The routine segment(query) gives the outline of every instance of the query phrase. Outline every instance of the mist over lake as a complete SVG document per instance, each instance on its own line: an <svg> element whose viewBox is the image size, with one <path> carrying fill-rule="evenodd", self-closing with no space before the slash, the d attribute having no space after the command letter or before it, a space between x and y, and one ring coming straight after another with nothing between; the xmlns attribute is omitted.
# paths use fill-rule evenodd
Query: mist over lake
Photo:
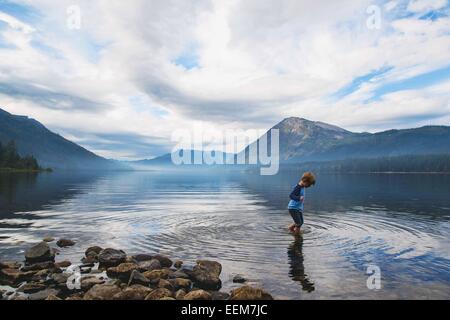
<svg viewBox="0 0 450 320"><path fill-rule="evenodd" d="M296 299L344 298L348 299L405 298L450 298L450 175L424 174L319 174L317 186L307 190L305 209L305 234L296 240L286 229L291 220L287 210L288 193L298 181L301 171L283 168L277 176L264 176L243 172L229 172L205 170L189 171L77 173L0 174L0 260L23 260L24 249L48 236L69 238L78 242L74 247L63 249L57 259L79 260L87 247L98 244L122 249L131 254L140 252L161 253L193 263L198 258L218 260L223 264L222 282L225 290L239 287L230 280L237 274L245 276L250 283L266 288L277 298ZM369 290L367 286L367 268L371 265L380 266L382 290Z"/></svg>

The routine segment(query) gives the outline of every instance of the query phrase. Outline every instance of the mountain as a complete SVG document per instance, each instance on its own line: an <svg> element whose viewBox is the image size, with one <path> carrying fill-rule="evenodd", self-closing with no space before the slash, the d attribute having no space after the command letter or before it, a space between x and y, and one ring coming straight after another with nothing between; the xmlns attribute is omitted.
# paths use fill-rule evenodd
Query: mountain
<svg viewBox="0 0 450 320"><path fill-rule="evenodd" d="M141 169L145 168L149 166L174 166L172 159L172 152L152 159L148 159L135 161L130 161L126 163L135 169ZM196 166L200 165L194 163L194 159L200 159L201 164L205 164L208 158L206 158L204 152L200 151L190 150L177 151L180 156L186 155L186 152L190 154L186 157L187 163ZM216 152L212 155L217 159L222 158L225 164L227 157L233 157L235 160L235 155L218 151L213 151ZM173 153L175 156L176 152Z"/></svg>
<svg viewBox="0 0 450 320"><path fill-rule="evenodd" d="M0 110L0 141L5 144L12 140L15 141L19 154L22 156L32 155L37 159L41 167L47 167L55 169L111 169L119 167L116 162L102 158L78 145L49 130L43 125L37 121L24 116L13 115L1 109Z"/></svg>
<svg viewBox="0 0 450 320"><path fill-rule="evenodd" d="M320 161L390 157L409 155L419 155L446 154L450 153L450 127L442 126L428 126L414 129L392 130L373 134L369 133L355 133L326 123L310 121L305 119L292 117L284 120L271 129L279 129L280 161L286 163L296 163L310 161ZM268 130L264 136L270 145L271 138ZM253 144L259 144L261 138ZM249 146L244 150L248 154Z"/></svg>

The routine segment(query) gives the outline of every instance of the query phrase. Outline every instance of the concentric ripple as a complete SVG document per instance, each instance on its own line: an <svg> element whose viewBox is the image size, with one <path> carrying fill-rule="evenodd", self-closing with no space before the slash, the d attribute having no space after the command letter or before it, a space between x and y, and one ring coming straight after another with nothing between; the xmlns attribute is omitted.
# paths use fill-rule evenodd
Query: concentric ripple
<svg viewBox="0 0 450 320"><path fill-rule="evenodd" d="M22 257L24 247L47 236L72 238L77 241L77 246L64 250L61 258L79 259L85 248L93 244L121 248L130 253L143 252L160 252L192 263L198 258L218 259L224 266L224 288L228 289L234 286L230 280L234 274L242 274L256 284L266 287L280 298L309 299L323 298L382 297L400 298L431 294L436 298L450 298L450 229L448 203L441 204L442 211L437 217L399 209L388 208L379 202L366 205L349 201L346 205L329 203L326 207L312 196L305 213L304 235L296 238L287 232L286 227L291 221L283 198L289 190L289 186L276 187L267 194L249 186L247 180L204 177L165 176L151 173L125 173L117 175L105 176L88 182L63 184L69 195L55 201L49 201L37 210L10 214L0 220L0 247L1 259ZM384 273L385 289L377 293L367 289L367 265L378 265ZM280 203L267 199L280 199Z"/></svg>

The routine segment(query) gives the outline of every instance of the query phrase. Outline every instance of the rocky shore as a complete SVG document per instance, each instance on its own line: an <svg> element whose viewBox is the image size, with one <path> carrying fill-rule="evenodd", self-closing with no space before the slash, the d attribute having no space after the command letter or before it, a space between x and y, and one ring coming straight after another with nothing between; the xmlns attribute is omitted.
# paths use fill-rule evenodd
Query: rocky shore
<svg viewBox="0 0 450 320"><path fill-rule="evenodd" d="M234 283L243 283L242 287L235 289L228 293L220 291L222 284L220 277L222 270L222 265L217 261L198 260L195 265L191 266L184 265L183 261L173 261L168 257L158 254L144 254L128 255L122 250L96 246L87 248L80 262L74 263L70 261L56 261L57 251L77 244L73 241L66 239L60 239L55 243L60 249L53 248L48 244L55 242L54 238L46 238L40 243L27 249L24 262L16 262L0 261L0 300L273 300L272 296L264 290L245 285L245 279L239 275L234 279Z"/></svg>

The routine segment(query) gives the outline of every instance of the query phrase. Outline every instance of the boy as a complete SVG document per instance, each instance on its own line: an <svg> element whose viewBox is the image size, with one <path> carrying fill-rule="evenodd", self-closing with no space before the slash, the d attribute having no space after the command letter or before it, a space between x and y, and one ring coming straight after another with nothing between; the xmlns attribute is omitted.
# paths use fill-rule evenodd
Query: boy
<svg viewBox="0 0 450 320"><path fill-rule="evenodd" d="M306 188L308 188L316 184L316 179L313 173L308 172L303 175L300 181L291 193L290 196L290 201L288 205L289 212L293 219L295 223L289 226L289 231L297 234L300 233L300 229L304 222L303 215L305 192Z"/></svg>

